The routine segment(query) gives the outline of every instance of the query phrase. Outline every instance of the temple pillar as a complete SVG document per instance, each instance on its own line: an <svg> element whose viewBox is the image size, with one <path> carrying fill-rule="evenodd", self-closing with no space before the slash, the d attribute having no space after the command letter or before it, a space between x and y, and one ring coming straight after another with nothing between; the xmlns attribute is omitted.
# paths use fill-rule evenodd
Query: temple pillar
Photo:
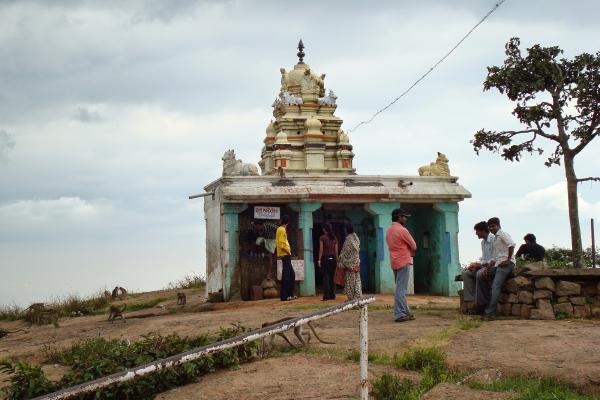
<svg viewBox="0 0 600 400"><path fill-rule="evenodd" d="M303 281L300 281L299 287L301 296L311 296L316 295L315 278L315 269L313 257L314 252L312 232L313 228L313 212L319 209L322 205L318 202L303 202L288 204L291 209L299 213L299 228L302 232L303 244L303 255L305 276Z"/></svg>
<svg viewBox="0 0 600 400"><path fill-rule="evenodd" d="M376 240L377 242L375 267L375 293L395 293L395 284L394 275L391 266L389 252L385 239L386 232L392 224L391 215L393 210L400 207L400 202L382 202L380 203L369 203L365 204L365 209L369 214L373 215L373 220L376 231Z"/></svg>
<svg viewBox="0 0 600 400"><path fill-rule="evenodd" d="M433 250L438 253L436 258L440 260L440 267L436 274L432 277L432 292L438 295L453 296L457 295L460 286L459 282L454 282L454 277L459 274L461 269L459 261L458 238L459 227L458 224L458 215L459 207L458 203L438 203L434 205L436 224L441 227L438 231L439 237L437 241L439 244L438 248Z"/></svg>
<svg viewBox="0 0 600 400"><path fill-rule="evenodd" d="M230 301L234 294L239 294L241 284L240 280L239 259L239 214L247 209L248 205L244 203L224 203L223 208L224 226L223 255L223 296L225 301Z"/></svg>

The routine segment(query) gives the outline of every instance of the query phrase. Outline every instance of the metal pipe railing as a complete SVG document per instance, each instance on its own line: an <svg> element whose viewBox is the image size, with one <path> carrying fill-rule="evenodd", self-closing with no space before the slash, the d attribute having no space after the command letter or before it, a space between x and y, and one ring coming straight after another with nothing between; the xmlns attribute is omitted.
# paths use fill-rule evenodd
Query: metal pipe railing
<svg viewBox="0 0 600 400"><path fill-rule="evenodd" d="M78 395L93 392L112 385L123 383L165 368L170 368L183 363L195 360L209 354L234 347L291 329L296 326L327 317L356 308L360 308L360 372L361 400L368 400L368 377L367 373L368 353L368 320L367 305L375 301L375 296L369 296L329 307L304 316L299 317L263 328L251 331L238 336L194 349L179 354L131 368L124 371L103 377L49 394L38 397L32 400L51 400L68 399Z"/></svg>

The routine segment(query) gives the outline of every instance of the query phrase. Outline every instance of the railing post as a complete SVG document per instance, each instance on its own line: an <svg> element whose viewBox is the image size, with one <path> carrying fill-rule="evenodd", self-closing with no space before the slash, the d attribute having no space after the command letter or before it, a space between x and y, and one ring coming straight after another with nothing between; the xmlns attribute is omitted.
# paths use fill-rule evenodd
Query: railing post
<svg viewBox="0 0 600 400"><path fill-rule="evenodd" d="M366 303L360 307L360 325L359 323L360 338L360 400L368 400L369 396L368 395L368 305Z"/></svg>

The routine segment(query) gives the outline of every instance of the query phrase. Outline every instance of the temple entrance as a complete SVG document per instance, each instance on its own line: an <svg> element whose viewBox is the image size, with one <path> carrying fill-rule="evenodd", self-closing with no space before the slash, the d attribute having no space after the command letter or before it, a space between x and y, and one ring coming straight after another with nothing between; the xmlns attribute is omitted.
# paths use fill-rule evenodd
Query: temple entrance
<svg viewBox="0 0 600 400"><path fill-rule="evenodd" d="M345 238L344 231L344 225L346 221L351 221L360 240L360 255L361 267L360 272L363 290L363 292L374 292L374 263L376 256L376 237L373 223L373 219L364 209L363 204L324 204L321 208L313 213L313 227L312 231L313 245L313 259L315 267L315 285L318 294L322 294L322 272L318 266L319 244L319 239L323 232L322 227L325 222L329 222L332 226L335 235L339 244L340 252Z"/></svg>

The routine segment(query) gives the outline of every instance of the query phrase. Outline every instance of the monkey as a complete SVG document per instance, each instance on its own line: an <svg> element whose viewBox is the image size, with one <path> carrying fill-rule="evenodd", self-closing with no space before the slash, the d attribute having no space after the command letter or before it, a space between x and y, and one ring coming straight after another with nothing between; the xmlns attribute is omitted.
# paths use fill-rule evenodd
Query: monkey
<svg viewBox="0 0 600 400"><path fill-rule="evenodd" d="M297 337L302 344L304 346L308 345L311 339L310 332L303 331L303 325L298 325L293 328L295 336ZM294 319L296 317L287 317L271 322L266 322L262 324L262 328L268 327L276 324ZM328 342L321 339L317 334L315 329L309 320L307 324L313 333L316 339L322 343L327 344L335 344L335 342ZM295 349L296 347L286 336L284 332L280 332L276 334L284 339L291 347ZM275 335L271 335L270 348L273 348L274 338L275 340ZM265 348L264 341L263 337L263 353ZM302 337L306 335L306 340Z"/></svg>
<svg viewBox="0 0 600 400"><path fill-rule="evenodd" d="M28 333L28 331L24 329L19 329L12 331L5 330L0 328L0 339L8 335L9 334L16 333L21 331L27 333Z"/></svg>
<svg viewBox="0 0 600 400"><path fill-rule="evenodd" d="M109 311L109 316L107 321L109 321L114 324L115 318L120 317L125 324L127 322L126 321L123 315L123 313L126 309L128 304L124 304L122 308L120 308L114 305L111 305Z"/></svg>
<svg viewBox="0 0 600 400"><path fill-rule="evenodd" d="M185 293L181 292L178 292L177 295L177 305L185 305L186 303L186 297Z"/></svg>
<svg viewBox="0 0 600 400"><path fill-rule="evenodd" d="M124 296L127 294L127 290L125 288L117 286L115 286L115 287L112 291L111 296L113 300L122 297L120 296Z"/></svg>
<svg viewBox="0 0 600 400"><path fill-rule="evenodd" d="M111 299L112 297L111 291L110 293L108 290L104 290L104 294L103 292L105 298L107 299Z"/></svg>

